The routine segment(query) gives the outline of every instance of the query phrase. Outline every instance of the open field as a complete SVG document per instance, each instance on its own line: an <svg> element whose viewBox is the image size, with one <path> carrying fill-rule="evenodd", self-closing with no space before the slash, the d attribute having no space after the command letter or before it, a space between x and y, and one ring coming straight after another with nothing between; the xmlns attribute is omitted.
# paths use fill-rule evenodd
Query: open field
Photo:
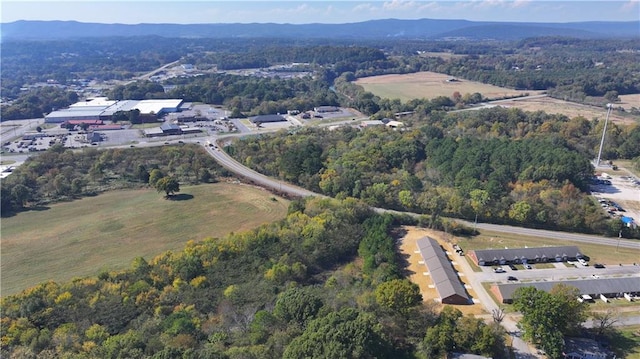
<svg viewBox="0 0 640 359"><path fill-rule="evenodd" d="M421 52L420 55L422 57L433 57L440 58L444 60L458 59L463 58L468 56L469 55L460 54L456 54L449 52Z"/></svg>
<svg viewBox="0 0 640 359"><path fill-rule="evenodd" d="M289 202L261 189L239 184L227 183L217 183L208 185L184 186L174 200L167 200L153 189L116 191L67 203L56 204L47 210L20 213L13 217L2 219L1 266L1 294L6 296L46 280L64 281L77 277L95 275L104 270L115 270L127 268L135 257L141 256L148 260L167 250L179 251L184 248L186 241L213 237L221 237L231 232L241 232L285 217Z"/></svg>
<svg viewBox="0 0 640 359"><path fill-rule="evenodd" d="M528 93L532 95L539 93L535 91L519 91L462 79L458 79L458 81L447 81L453 77L445 74L430 72L418 72L418 73L395 75L385 75L362 78L358 79L355 83L362 86L367 91L371 92L380 97L394 99L396 98L402 101L406 101L417 98L425 98L429 99L441 96L445 96L450 97L456 91L463 95L467 93L472 94L477 92L490 99L495 99L521 95Z"/></svg>
<svg viewBox="0 0 640 359"><path fill-rule="evenodd" d="M561 114L571 118L581 116L589 120L597 119L605 121L607 109L594 106L580 104L547 97L540 97L538 98L527 98L506 100L500 101L500 105L507 107L515 107L525 111L543 111L550 114ZM627 114L623 114L613 111L608 118L614 123L627 125L640 122L640 117Z"/></svg>
<svg viewBox="0 0 640 359"><path fill-rule="evenodd" d="M621 95L619 96L620 102L616 103L615 102L615 106L620 106L624 108L624 109L628 111L633 107L639 108L640 110L640 94L631 94L629 95Z"/></svg>

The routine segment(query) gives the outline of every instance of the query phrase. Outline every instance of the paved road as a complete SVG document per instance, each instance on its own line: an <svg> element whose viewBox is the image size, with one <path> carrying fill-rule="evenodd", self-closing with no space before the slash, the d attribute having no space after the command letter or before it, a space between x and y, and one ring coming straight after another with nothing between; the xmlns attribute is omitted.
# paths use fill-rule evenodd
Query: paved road
<svg viewBox="0 0 640 359"><path fill-rule="evenodd" d="M287 183L282 181L272 179L248 168L238 162L232 158L221 149L205 146L209 154L221 165L228 170L261 186L269 188L275 191L297 197L319 196L326 197L307 190Z"/></svg>
<svg viewBox="0 0 640 359"><path fill-rule="evenodd" d="M519 234L526 236L532 236L548 238L556 238L562 240L587 243L593 243L597 244L623 248L638 249L640 254L640 241L614 238L608 238L600 236L535 229L484 223L479 223L475 226L480 229L506 233ZM238 162L221 150L217 150L213 151L209 148L209 153L224 167L240 176L247 178L255 182L271 189L287 193L293 196L325 196L270 178L252 170ZM471 222L461 220L457 221L470 227L475 225ZM379 208L374 209L379 212L385 212L400 213ZM215 141L215 138L210 138L211 142ZM418 214L408 213L412 215L418 216Z"/></svg>
<svg viewBox="0 0 640 359"><path fill-rule="evenodd" d="M614 238L609 238L601 236L575 233L560 232L547 230L533 229L503 225L499 225L484 223L478 223L476 228L487 230L507 233L518 234L525 236L532 236L548 238L555 238L560 240L564 240L576 242L593 243L615 247L635 249L640 250L640 240L634 240ZM460 220L459 222L469 226L473 226L473 222L464 221Z"/></svg>
<svg viewBox="0 0 640 359"><path fill-rule="evenodd" d="M570 241L596 243L610 246L640 249L640 241L620 239L614 239L597 236L532 229L509 226L478 223L476 228L500 232L561 239ZM225 168L260 185L294 196L322 196L322 195L270 178L248 168L238 162L221 150L207 147L208 152ZM504 318L502 324L510 335L512 339L512 346L517 359L527 359L540 357L536 352L534 348L520 338L520 332L517 326L518 319L510 314ZM460 260L464 272L469 273L468 278L476 292L478 299L489 313L500 308L487 293L482 286L483 275L475 275L466 260ZM604 271L593 268L575 268L575 271L567 267L561 272L550 268L548 273L552 276L564 277L565 270L569 270L574 275L590 276L597 273L620 275L626 275L637 273L639 267L629 265L621 267L611 267ZM519 271L522 278L531 276L536 270L530 271ZM620 323L634 323L640 320L638 317L631 317ZM474 224L466 221L459 221L469 226ZM377 211L385 212L389 210L373 208ZM488 273L489 277L496 274Z"/></svg>

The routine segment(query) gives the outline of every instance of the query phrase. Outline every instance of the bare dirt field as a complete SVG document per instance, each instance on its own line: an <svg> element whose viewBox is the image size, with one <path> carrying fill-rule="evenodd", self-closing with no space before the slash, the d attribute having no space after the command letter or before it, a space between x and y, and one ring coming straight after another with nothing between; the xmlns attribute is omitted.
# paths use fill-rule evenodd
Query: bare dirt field
<svg viewBox="0 0 640 359"><path fill-rule="evenodd" d="M515 107L525 111L543 111L552 114L561 114L571 118L581 116L589 120L597 119L604 120L606 116L606 109L593 106L574 103L548 97L538 97L536 98L529 98L506 100L500 101L500 105L507 107ZM619 124L627 125L640 122L639 116L634 116L627 114L623 114L612 111L609 118L613 122Z"/></svg>
<svg viewBox="0 0 640 359"><path fill-rule="evenodd" d="M395 75L385 75L362 78L358 79L355 83L364 87L365 90L373 93L381 97L393 99L397 98L403 101L418 98L434 98L440 96L450 96L456 91L463 95L466 94L481 93L485 98L494 99L522 95L526 93L533 94L539 93L535 91L519 91L462 79L456 78L457 81L450 81L452 77L445 74L430 72L418 72L418 73Z"/></svg>

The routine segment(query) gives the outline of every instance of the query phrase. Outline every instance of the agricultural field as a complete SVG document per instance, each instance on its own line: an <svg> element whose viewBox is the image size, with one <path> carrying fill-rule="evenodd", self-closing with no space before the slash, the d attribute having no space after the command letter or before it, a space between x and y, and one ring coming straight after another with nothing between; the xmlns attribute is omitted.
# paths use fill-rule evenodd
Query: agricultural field
<svg viewBox="0 0 640 359"><path fill-rule="evenodd" d="M621 95L619 96L620 102L619 102L614 105L623 107L626 111L629 111L633 107L640 109L640 94L632 94L628 95Z"/></svg>
<svg viewBox="0 0 640 359"><path fill-rule="evenodd" d="M395 75L385 75L362 78L358 79L355 84L362 86L365 90L383 98L398 99L402 101L406 101L417 98L425 98L429 99L441 96L445 96L450 97L456 91L463 95L466 94L480 93L485 97L491 99L497 99L507 97L521 96L527 93L531 95L538 94L536 91L518 91L510 89L457 78L456 81L450 81L452 77L445 74L430 72L418 72L418 73Z"/></svg>
<svg viewBox="0 0 640 359"><path fill-rule="evenodd" d="M231 232L239 232L252 229L260 225L284 218L288 208L288 201L258 188L232 183L218 183L183 187L173 200L164 199L162 195L151 189L115 191L67 203L56 204L45 210L19 213L15 216L2 219L1 266L2 280L1 295L6 296L47 280L66 281L76 277L95 275L104 270L117 270L127 268L135 257L141 256L148 260L159 254L168 250L178 251L183 249L187 241L203 239L209 237L222 237Z"/></svg>
<svg viewBox="0 0 640 359"><path fill-rule="evenodd" d="M525 111L543 111L552 114L561 114L571 118L581 116L589 120L599 119L603 121L606 117L607 108L580 104L547 97L536 97L534 98L528 98L505 100L499 102L501 106L510 107L515 107ZM640 123L640 117L612 111L609 118L612 122L623 125L627 125L635 123ZM637 95L628 95L632 97ZM638 98L640 101L640 94Z"/></svg>

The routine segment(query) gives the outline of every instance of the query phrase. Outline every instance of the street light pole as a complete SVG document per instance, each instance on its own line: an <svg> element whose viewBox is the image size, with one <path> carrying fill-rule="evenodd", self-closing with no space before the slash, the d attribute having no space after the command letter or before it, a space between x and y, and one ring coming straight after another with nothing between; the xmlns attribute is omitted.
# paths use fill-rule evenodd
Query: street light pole
<svg viewBox="0 0 640 359"><path fill-rule="evenodd" d="M619 236L618 242L616 248L616 252L618 252L618 250L621 238L622 238L621 232L623 231L621 230L619 230L619 234L618 238Z"/></svg>

